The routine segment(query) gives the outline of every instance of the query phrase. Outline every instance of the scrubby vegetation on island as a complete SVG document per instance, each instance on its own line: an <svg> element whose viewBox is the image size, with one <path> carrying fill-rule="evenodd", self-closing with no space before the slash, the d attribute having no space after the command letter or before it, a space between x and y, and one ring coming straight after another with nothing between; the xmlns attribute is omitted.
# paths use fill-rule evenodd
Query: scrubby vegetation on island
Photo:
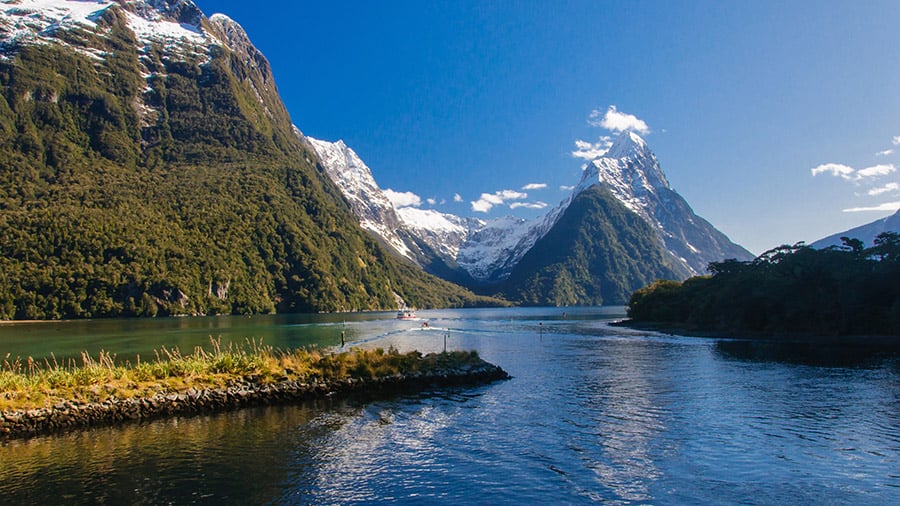
<svg viewBox="0 0 900 506"><path fill-rule="evenodd" d="M221 346L219 340L211 340L210 348L196 347L191 354L183 354L177 349L160 348L148 362L137 355L134 361L120 362L114 354L102 350L96 358L84 352L78 364L74 359L61 364L54 359L37 360L5 357L0 371L0 412L52 407L62 402L87 403L100 403L113 399L148 398L193 390L217 389L248 382L260 387L286 381L333 383L351 378L365 380L421 373L443 369L457 369L462 366L484 364L475 351L455 351L424 356L416 351L401 353L394 348L369 350L355 349L339 353L304 349L282 350L249 341L244 345Z"/></svg>
<svg viewBox="0 0 900 506"><path fill-rule="evenodd" d="M212 413L254 406L283 404L353 395L367 396L447 386L481 384L510 378L503 369L484 361L473 351L457 351L422 355L418 352L400 353L395 349L355 350L334 354L319 351L297 350L284 351L252 344L222 348L216 340L210 350L197 347L191 355L182 355L176 350L161 349L152 362L118 363L112 354L103 351L96 359L85 354L80 365L70 362L63 366L50 359L39 364L31 359L5 359L0 370L0 439L18 438L134 421Z"/></svg>
<svg viewBox="0 0 900 506"><path fill-rule="evenodd" d="M711 275L691 278L683 282L660 280L635 292L629 302L628 315L633 322L658 324L688 330L776 335L783 334L799 334L823 336L878 335L900 335L900 233L884 232L868 248L858 239L843 237L841 246L817 250L801 243L777 247L748 262L729 260L710 264Z"/></svg>

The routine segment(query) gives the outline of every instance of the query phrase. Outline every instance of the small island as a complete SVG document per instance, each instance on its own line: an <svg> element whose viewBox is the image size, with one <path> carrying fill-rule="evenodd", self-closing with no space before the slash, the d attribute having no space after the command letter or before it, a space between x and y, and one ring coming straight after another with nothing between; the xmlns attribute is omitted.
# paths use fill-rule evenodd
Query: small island
<svg viewBox="0 0 900 506"><path fill-rule="evenodd" d="M773 337L840 338L864 336L895 343L900 333L900 233L884 232L875 239L873 246L867 248L861 240L842 237L843 245L817 250L802 243L777 247L748 262L729 260L709 264L711 275L694 277L684 281L660 280L633 293L628 306L629 325L710 335L721 335Z"/></svg>
<svg viewBox="0 0 900 506"><path fill-rule="evenodd" d="M120 363L113 354L102 352L95 358L83 352L80 363L57 364L55 360L4 359L0 374L0 439L21 438L91 427L177 416L186 416L232 410L250 406L284 404L308 400L458 385L487 383L510 378L504 370L481 359L475 351L457 351L423 355L416 351L401 353L395 349L354 350L338 353L310 350L278 350L251 342L246 345L222 347L219 341L213 340L210 349L198 347L189 355L165 348L157 351L153 360Z"/></svg>

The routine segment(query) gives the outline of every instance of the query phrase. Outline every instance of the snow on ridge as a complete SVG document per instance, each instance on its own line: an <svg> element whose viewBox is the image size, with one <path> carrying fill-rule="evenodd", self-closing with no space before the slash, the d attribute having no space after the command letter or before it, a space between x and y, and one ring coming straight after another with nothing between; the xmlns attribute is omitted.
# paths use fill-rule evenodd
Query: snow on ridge
<svg viewBox="0 0 900 506"><path fill-rule="evenodd" d="M338 186L363 228L373 232L403 256L410 259L414 258L413 252L397 232L401 225L401 221L396 210L376 183L369 168L351 148L347 147L343 141L329 142L302 135L299 130L295 130L296 134L313 149L330 179Z"/></svg>
<svg viewBox="0 0 900 506"><path fill-rule="evenodd" d="M96 26L94 19L101 13L114 3L113 2L93 0L89 1L54 0L3 0L2 15L21 17L33 22L49 26L54 25L79 24L91 27Z"/></svg>
<svg viewBox="0 0 900 506"><path fill-rule="evenodd" d="M0 33L7 32L3 38L34 43L61 43L55 36L58 30L85 29L91 31L98 31L97 21L109 7L123 3L103 0L4 0L0 6ZM130 7L124 10L128 24L141 44L146 46L152 43L163 43L171 48L173 44L186 42L203 45L211 43L214 39L199 27L192 24L168 20L155 4L151 5L144 2L126 2ZM194 9L199 13L193 3L182 2L179 6ZM131 10L136 4L139 8Z"/></svg>
<svg viewBox="0 0 900 506"><path fill-rule="evenodd" d="M198 44L204 44L209 41L208 37L198 27L184 23L162 20L150 20L133 13L127 12L128 26L133 30L138 40L146 42L148 41L157 42L186 41Z"/></svg>

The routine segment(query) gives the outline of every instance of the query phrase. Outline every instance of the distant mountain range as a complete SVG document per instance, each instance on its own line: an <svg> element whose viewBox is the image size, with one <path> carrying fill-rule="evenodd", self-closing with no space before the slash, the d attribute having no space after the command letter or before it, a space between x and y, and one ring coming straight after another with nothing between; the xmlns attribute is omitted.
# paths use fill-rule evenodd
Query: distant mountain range
<svg viewBox="0 0 900 506"><path fill-rule="evenodd" d="M392 249L434 274L465 284L473 289L530 304L581 304L624 303L631 292L660 277L681 279L704 272L709 262L731 258L746 260L754 257L692 211L686 201L670 187L657 159L642 138L633 132L624 132L615 141L606 154L587 164L580 182L566 199L544 216L531 221L507 217L490 220L468 218L416 208L395 209L374 180L369 168L343 142L331 143L308 138L332 180L338 185L362 224Z"/></svg>
<svg viewBox="0 0 900 506"><path fill-rule="evenodd" d="M816 249L820 249L832 246L837 246L842 244L841 237L846 237L861 240L867 246L873 246L875 237L884 232L896 232L900 233L900 211L897 211L895 214L849 230L829 236L814 242L810 246Z"/></svg>

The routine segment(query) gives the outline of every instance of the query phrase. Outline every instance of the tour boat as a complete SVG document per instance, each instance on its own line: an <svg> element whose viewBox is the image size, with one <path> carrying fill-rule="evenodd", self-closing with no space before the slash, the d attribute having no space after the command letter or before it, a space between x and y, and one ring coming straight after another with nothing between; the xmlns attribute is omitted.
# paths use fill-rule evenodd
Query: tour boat
<svg viewBox="0 0 900 506"><path fill-rule="evenodd" d="M400 309L397 313L397 319L404 320L412 320L417 319L417 317L414 310L410 309Z"/></svg>

